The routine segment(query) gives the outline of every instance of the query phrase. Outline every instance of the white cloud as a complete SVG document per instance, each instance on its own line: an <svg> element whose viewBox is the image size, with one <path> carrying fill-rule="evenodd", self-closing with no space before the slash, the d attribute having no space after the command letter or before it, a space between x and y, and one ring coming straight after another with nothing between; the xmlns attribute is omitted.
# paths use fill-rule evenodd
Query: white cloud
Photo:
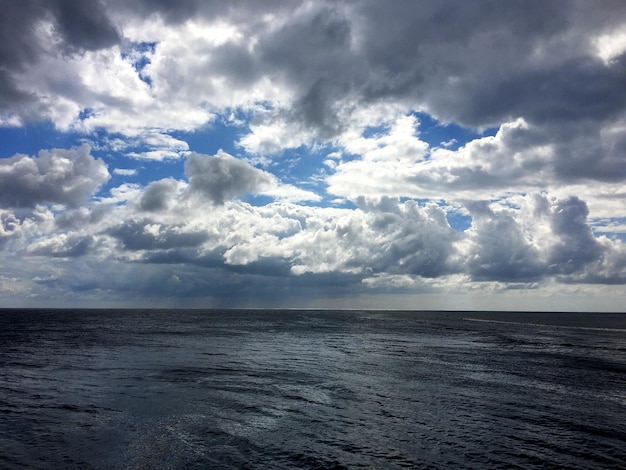
<svg viewBox="0 0 626 470"><path fill-rule="evenodd" d="M426 165L425 159L428 147L416 134L417 119L412 116L403 116L396 119L387 131L371 137L356 135L352 132L342 137L340 142L347 153L357 155L357 159L341 162L334 166L334 171L327 179L329 193L349 198L354 200L360 196L397 196L420 197L420 187L411 181L421 166Z"/></svg>
<svg viewBox="0 0 626 470"><path fill-rule="evenodd" d="M105 163L100 159L96 159L91 155L89 146L85 145L79 148L68 150L61 149L41 150L36 158L19 154L9 158L0 160L0 204L5 207L33 207L38 204L51 203L59 203L74 207L86 202L87 198L95 193L100 186L109 180L110 176Z"/></svg>
<svg viewBox="0 0 626 470"><path fill-rule="evenodd" d="M610 65L610 62L626 52L626 28L623 24L622 27L610 32L604 33L593 39L593 43L596 49L598 55L607 66Z"/></svg>
<svg viewBox="0 0 626 470"><path fill-rule="evenodd" d="M261 154L272 155L278 153L287 148L296 148L310 143L313 139L313 135L309 132L298 128L282 120L269 121L265 120L261 120L258 124L252 123L250 126L250 132L239 140L238 145L251 154Z"/></svg>
<svg viewBox="0 0 626 470"><path fill-rule="evenodd" d="M114 204L125 202L134 199L139 196L141 192L141 188L139 184L135 183L125 183L121 185L110 189L109 192L111 196L107 198L105 197L99 198L99 202L103 203Z"/></svg>
<svg viewBox="0 0 626 470"><path fill-rule="evenodd" d="M289 184L282 184L275 178L271 188L260 191L259 194L266 195L282 201L291 202L311 201L316 202L321 201L322 197L318 194L312 191L305 190Z"/></svg>
<svg viewBox="0 0 626 470"><path fill-rule="evenodd" d="M133 169L115 168L112 173L116 175L127 176L133 176L137 174L137 169Z"/></svg>
<svg viewBox="0 0 626 470"><path fill-rule="evenodd" d="M392 128L369 137L351 135L351 139L344 144L347 153L356 154L356 158L344 160L329 166L327 180L329 193L355 200L360 196L388 196L443 200L451 203L474 200L494 200L537 191L546 191L563 198L576 194L587 201L592 219L608 219L626 217L626 212L620 175L622 171L620 160L615 154L617 148L621 148L617 130L622 125L613 123L602 130L602 144L595 152L576 156L585 145L574 138L571 143L562 143L521 119L501 125L496 135L476 139L455 150L443 148L428 148L419 138L417 133L400 133ZM589 185L589 179L608 179L598 185Z"/></svg>
<svg viewBox="0 0 626 470"><path fill-rule="evenodd" d="M151 160L155 161L174 160L181 158L181 154L179 152L160 149L162 150L152 150L140 152L132 152L125 154L129 157L140 160Z"/></svg>

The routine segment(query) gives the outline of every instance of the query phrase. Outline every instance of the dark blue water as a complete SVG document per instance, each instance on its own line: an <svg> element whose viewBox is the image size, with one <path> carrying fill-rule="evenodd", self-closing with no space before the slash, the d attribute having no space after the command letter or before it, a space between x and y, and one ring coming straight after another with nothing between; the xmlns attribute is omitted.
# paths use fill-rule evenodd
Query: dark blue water
<svg viewBox="0 0 626 470"><path fill-rule="evenodd" d="M560 314L286 311L18 311L0 310L0 468L442 468L626 468L626 314Z"/></svg>

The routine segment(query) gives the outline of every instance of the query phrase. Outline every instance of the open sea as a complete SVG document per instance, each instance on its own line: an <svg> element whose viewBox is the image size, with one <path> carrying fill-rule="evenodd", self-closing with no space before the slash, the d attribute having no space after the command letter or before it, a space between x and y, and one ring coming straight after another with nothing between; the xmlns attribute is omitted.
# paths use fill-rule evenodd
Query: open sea
<svg viewBox="0 0 626 470"><path fill-rule="evenodd" d="M626 314L378 311L244 310L16 310L0 309L0 468L95 469L212 468L223 469L566 468L626 468Z"/></svg>

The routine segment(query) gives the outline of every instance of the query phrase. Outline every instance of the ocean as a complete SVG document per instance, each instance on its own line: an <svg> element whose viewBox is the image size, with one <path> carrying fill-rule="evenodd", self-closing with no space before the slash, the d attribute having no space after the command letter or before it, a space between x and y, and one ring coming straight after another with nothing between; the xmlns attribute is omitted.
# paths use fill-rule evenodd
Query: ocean
<svg viewBox="0 0 626 470"><path fill-rule="evenodd" d="M626 468L626 314L380 311L244 310L16 310L0 309L0 468L161 469L193 468L240 469L551 468Z"/></svg>

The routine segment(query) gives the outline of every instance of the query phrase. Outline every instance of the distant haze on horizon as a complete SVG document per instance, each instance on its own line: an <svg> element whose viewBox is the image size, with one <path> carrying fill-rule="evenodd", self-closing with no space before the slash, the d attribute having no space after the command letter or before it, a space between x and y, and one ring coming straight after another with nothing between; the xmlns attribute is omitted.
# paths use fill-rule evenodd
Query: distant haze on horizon
<svg viewBox="0 0 626 470"><path fill-rule="evenodd" d="M0 0L0 307L229 307L469 310L625 311L626 285L626 1L381 1L249 2L238 1Z"/></svg>

